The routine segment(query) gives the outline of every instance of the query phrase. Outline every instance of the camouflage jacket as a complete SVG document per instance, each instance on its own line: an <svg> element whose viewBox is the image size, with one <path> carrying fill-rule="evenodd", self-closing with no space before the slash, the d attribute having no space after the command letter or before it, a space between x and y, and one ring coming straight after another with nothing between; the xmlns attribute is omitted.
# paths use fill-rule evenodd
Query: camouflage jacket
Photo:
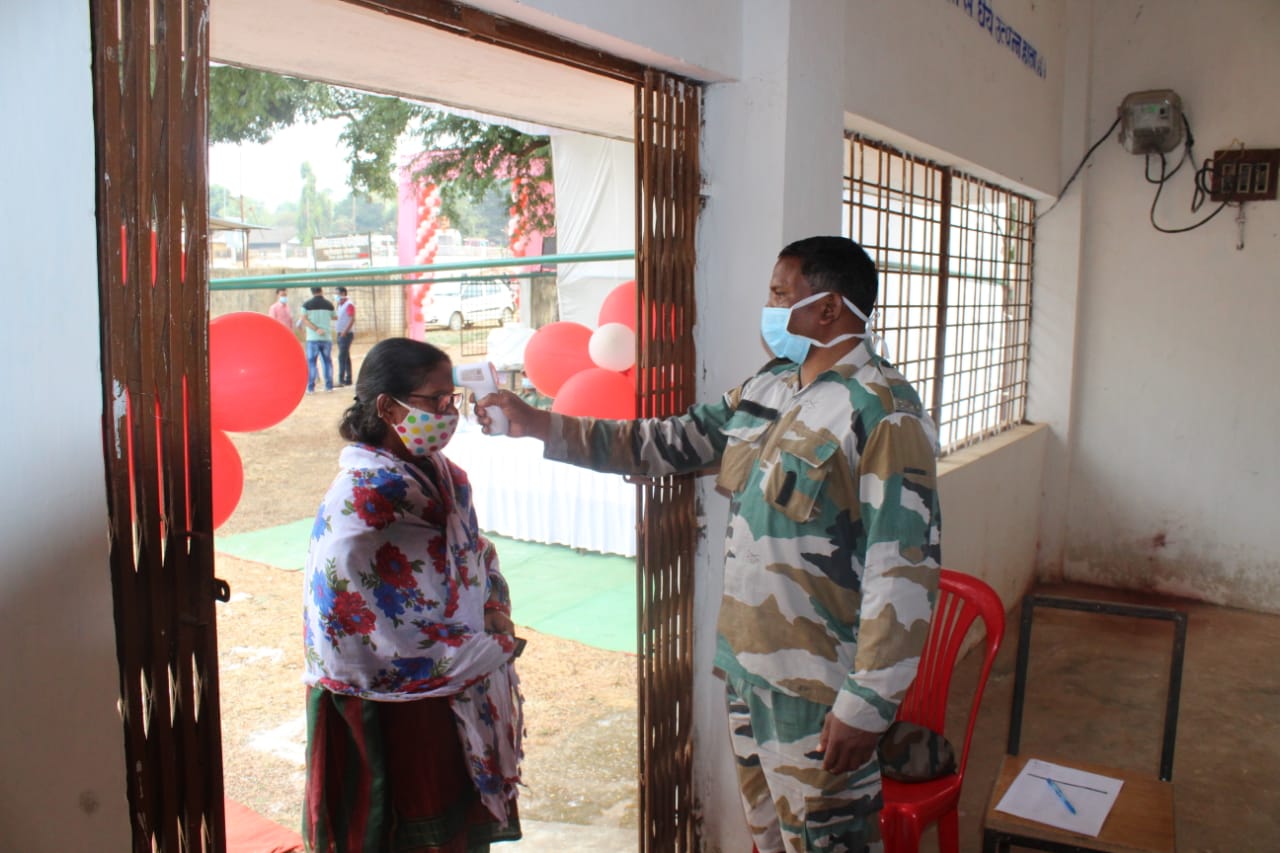
<svg viewBox="0 0 1280 853"><path fill-rule="evenodd" d="M936 490L935 431L914 390L897 371L862 344L803 389L795 363L776 359L717 403L693 405L685 415L661 419L610 421L553 415L544 455L606 472L659 475L718 468L717 484L732 496L725 546L724 589L718 624L716 667L757 685L827 705L848 725L874 732L886 730L915 674L931 618L939 568L940 515Z"/></svg>

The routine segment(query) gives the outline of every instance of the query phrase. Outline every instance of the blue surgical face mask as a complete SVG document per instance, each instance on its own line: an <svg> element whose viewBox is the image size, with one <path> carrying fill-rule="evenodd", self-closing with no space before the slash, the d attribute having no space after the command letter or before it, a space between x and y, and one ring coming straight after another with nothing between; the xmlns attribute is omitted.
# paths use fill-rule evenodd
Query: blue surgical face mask
<svg viewBox="0 0 1280 853"><path fill-rule="evenodd" d="M866 338L869 332L847 333L823 342L789 332L788 327L792 312L825 297L829 292L823 291L800 300L789 307L763 307L761 317L761 334L766 344L776 357L787 359L802 365L808 354L810 346L829 348L849 339ZM870 325L867 316L846 298L842 297L844 304L866 324Z"/></svg>

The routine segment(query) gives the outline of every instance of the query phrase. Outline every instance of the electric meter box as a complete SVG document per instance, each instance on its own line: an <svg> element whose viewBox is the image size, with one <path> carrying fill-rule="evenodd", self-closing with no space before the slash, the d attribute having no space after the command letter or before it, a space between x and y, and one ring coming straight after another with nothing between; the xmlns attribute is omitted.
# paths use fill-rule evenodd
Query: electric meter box
<svg viewBox="0 0 1280 853"><path fill-rule="evenodd" d="M1125 150L1134 154L1166 153L1175 149L1182 143L1184 136L1184 123L1181 99L1174 91L1165 89L1137 92L1127 95L1118 109L1120 120L1120 141Z"/></svg>

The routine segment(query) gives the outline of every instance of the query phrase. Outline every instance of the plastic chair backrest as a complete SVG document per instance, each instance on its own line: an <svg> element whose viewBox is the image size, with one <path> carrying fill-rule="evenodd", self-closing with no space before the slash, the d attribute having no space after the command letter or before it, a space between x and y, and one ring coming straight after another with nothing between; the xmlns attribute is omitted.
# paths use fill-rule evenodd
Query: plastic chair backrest
<svg viewBox="0 0 1280 853"><path fill-rule="evenodd" d="M1169 608L1104 601L1028 594L1023 601L1013 697L1006 754L1017 755L1020 747L1022 717L1025 700L1032 622L1035 608L1040 607L1166 621L1173 623L1172 648L1162 738L1159 778L1167 782L1171 780L1180 698L1181 680L1186 641L1187 617L1185 612Z"/></svg>
<svg viewBox="0 0 1280 853"><path fill-rule="evenodd" d="M956 660L971 625L980 615L985 627L983 662L970 708L962 750L958 756L958 774L963 775L982 694L1005 631L1005 614L1003 604L993 589L980 579L944 568L940 571L938 600L916 677L899 708L897 719L919 724L943 734L950 686Z"/></svg>

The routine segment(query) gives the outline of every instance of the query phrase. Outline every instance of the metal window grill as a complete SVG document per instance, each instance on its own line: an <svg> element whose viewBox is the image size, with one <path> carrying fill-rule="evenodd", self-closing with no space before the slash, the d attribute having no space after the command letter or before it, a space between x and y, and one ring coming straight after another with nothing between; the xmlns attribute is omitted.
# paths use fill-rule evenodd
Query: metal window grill
<svg viewBox="0 0 1280 853"><path fill-rule="evenodd" d="M916 388L938 427L942 453L954 451L1024 422L1030 327L1034 200L854 133L845 139L847 169L843 181L844 233L865 247L880 271L879 325L892 362Z"/></svg>

